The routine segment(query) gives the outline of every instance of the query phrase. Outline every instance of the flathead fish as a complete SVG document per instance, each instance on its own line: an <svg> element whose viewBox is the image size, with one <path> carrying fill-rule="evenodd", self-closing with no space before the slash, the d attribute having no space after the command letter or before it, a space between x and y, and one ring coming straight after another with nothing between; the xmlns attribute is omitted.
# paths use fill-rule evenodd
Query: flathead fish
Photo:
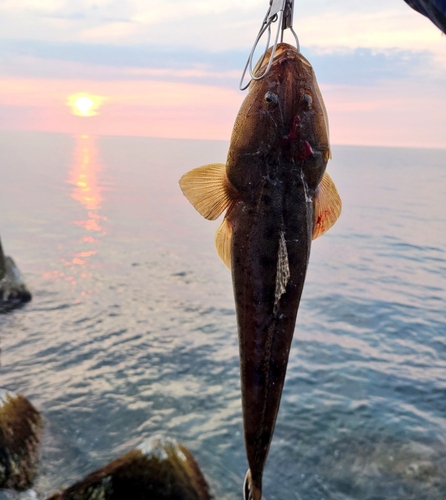
<svg viewBox="0 0 446 500"><path fill-rule="evenodd" d="M312 66L294 47L283 43L278 45L269 73L263 79L251 82L249 92L242 105L234 126L226 164L212 164L192 170L181 178L180 187L193 206L207 219L214 220L226 211L224 219L216 234L215 241L219 256L232 271L239 339L242 398L245 444L249 468L245 482L245 499L261 500L263 471L274 429L282 392L297 313L309 261L311 241L325 232L336 222L341 210L341 201L332 181L325 171L330 152L327 114ZM271 48L254 70L262 73L271 56Z"/></svg>

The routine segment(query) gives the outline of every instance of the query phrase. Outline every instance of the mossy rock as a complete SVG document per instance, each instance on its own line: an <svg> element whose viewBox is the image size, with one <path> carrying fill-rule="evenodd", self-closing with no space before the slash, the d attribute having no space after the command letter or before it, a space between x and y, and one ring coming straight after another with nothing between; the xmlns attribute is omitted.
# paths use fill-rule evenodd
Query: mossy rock
<svg viewBox="0 0 446 500"><path fill-rule="evenodd" d="M212 499L207 483L197 463L192 455L184 446L172 439L156 436L147 440L135 449L114 460L104 467L88 475L84 479L63 491L46 500L205 500Z"/></svg>
<svg viewBox="0 0 446 500"><path fill-rule="evenodd" d="M0 488L7 488L22 491L31 487L35 478L37 471L40 443L43 424L39 413L25 397L0 388Z"/></svg>

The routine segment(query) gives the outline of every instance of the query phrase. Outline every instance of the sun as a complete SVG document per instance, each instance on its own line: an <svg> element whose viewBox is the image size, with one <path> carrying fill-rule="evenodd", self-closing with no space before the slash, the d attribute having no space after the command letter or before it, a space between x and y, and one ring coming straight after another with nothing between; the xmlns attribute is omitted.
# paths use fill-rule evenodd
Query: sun
<svg viewBox="0 0 446 500"><path fill-rule="evenodd" d="M77 116L85 117L89 117L94 116L98 114L98 109L103 102L104 102L104 98L100 96L96 96L84 93L79 94L75 94L68 97L68 104L71 108L72 113Z"/></svg>
<svg viewBox="0 0 446 500"><path fill-rule="evenodd" d="M77 98L74 104L77 110L82 115L88 116L91 112L91 111L94 106L94 102L90 97L86 96L82 96Z"/></svg>

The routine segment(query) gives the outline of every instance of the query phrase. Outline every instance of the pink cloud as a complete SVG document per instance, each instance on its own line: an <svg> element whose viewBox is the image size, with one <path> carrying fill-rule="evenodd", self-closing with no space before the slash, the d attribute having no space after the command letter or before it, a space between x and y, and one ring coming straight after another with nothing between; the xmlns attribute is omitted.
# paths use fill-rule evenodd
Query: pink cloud
<svg viewBox="0 0 446 500"><path fill-rule="evenodd" d="M229 139L237 112L246 93L221 87L181 83L153 81L133 81L105 82L82 80L26 79L11 79L0 80L0 130L37 130L79 134L112 135L125 135L206 139ZM428 84L422 87L412 83L400 82L386 82L373 86L364 87L352 86L321 86L329 114L331 138L333 144L377 145L423 147L445 147L446 114L442 111L442 105L446 100L446 89L438 88L430 93ZM97 116L87 117L73 116L67 104L68 96L82 92L105 97Z"/></svg>
<svg viewBox="0 0 446 500"><path fill-rule="evenodd" d="M82 133L104 135L128 135L212 139L229 137L234 119L243 97L240 92L223 88L198 85L155 81L104 82L49 80L9 80L0 81L0 129L41 130L68 133ZM89 117L73 116L67 103L68 95L82 92L105 97L97 116Z"/></svg>
<svg viewBox="0 0 446 500"><path fill-rule="evenodd" d="M330 118L331 141L336 144L446 148L446 143L446 116L443 105L446 100L446 89L439 86L435 87L427 82L423 85L402 81L398 82L392 81L368 87L328 86L323 86L322 90Z"/></svg>

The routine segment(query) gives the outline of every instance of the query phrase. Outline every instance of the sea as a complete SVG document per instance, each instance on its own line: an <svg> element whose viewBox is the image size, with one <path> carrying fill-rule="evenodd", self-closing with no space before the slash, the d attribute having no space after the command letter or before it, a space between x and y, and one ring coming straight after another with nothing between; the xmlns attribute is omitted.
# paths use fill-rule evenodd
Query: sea
<svg viewBox="0 0 446 500"><path fill-rule="evenodd" d="M0 132L0 232L5 253L13 257L34 297L28 305L0 316L0 387L25 395L42 414L45 424L39 473L34 489L40 499L73 483L156 434L168 435L184 444L197 459L217 500L240 500L246 467L240 395L238 343L231 276L215 252L213 238L219 223L204 220L184 198L177 183L181 175L197 166L225 160L229 142L128 137L104 137L28 132ZM328 169L343 200L343 213L333 229L313 242L309 268L300 306L280 411L264 475L264 500L444 500L446 496L446 150L335 146Z"/></svg>

